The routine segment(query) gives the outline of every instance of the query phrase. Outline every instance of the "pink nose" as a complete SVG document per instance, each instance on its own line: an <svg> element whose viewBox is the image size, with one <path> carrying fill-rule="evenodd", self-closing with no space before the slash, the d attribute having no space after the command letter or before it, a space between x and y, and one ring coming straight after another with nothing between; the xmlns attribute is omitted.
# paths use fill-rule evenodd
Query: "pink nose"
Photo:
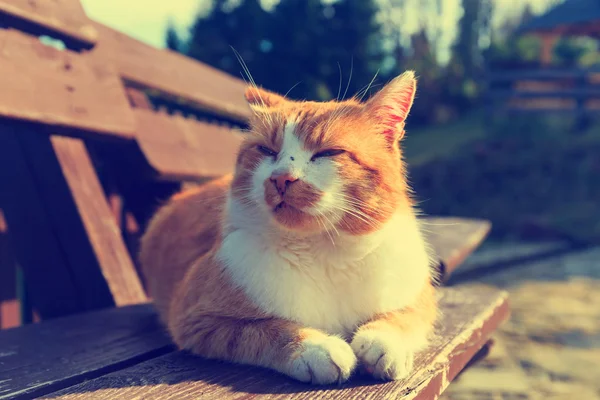
<svg viewBox="0 0 600 400"><path fill-rule="evenodd" d="M282 173L273 173L270 178L273 183L277 189L280 195L283 195L290 184L298 180L298 178L287 172Z"/></svg>

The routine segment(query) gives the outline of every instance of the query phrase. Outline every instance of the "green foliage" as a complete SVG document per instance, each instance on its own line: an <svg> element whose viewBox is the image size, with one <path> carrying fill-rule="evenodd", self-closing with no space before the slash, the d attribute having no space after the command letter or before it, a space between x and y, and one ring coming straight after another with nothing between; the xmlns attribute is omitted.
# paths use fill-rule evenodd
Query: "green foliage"
<svg viewBox="0 0 600 400"><path fill-rule="evenodd" d="M488 63L496 68L509 67L519 68L528 63L538 63L541 49L541 44L539 38L532 36L524 36L522 37L510 37L505 39L494 41L486 54Z"/></svg>
<svg viewBox="0 0 600 400"><path fill-rule="evenodd" d="M244 0L236 7L230 8L226 0L216 0L210 14L198 18L191 28L187 55L239 77L242 69L231 47L236 50L247 65L257 84L284 94L297 85L290 93L290 97L300 99L326 100L337 96L340 89L341 68L343 73L342 95L351 70L353 77L348 86L348 94L352 95L367 84L378 68L383 56L380 46L381 40L379 25L375 17L378 8L373 0L340 0L332 4L324 4L319 0L282 0L270 13L263 9L258 0Z"/></svg>
<svg viewBox="0 0 600 400"><path fill-rule="evenodd" d="M232 48L239 52L242 58L250 65L257 81L265 81L270 69L262 63L261 47L268 38L267 34L268 26L272 24L271 17L260 5L259 0L245 0L236 8L230 9L228 0L215 0L211 12L197 19L190 29L190 37L187 44L187 55L236 76L240 76L241 67Z"/></svg>
<svg viewBox="0 0 600 400"><path fill-rule="evenodd" d="M479 62L477 51L479 39L479 24L478 26L480 12L481 0L462 0L463 14L459 22L459 27L458 38L454 46L454 56L456 60L462 66L465 77L472 77Z"/></svg>
<svg viewBox="0 0 600 400"><path fill-rule="evenodd" d="M174 51L180 51L181 49L181 41L177 32L171 22L169 24L167 29L165 43L167 48Z"/></svg>
<svg viewBox="0 0 600 400"><path fill-rule="evenodd" d="M502 118L491 123L471 118L443 128L410 131L406 144L412 184L423 203L419 206L427 213L435 215L453 215L491 219L493 226L493 237L508 238L516 235L526 239L525 228L532 225L540 226L578 240L600 242L600 224L597 218L597 201L600 197L600 164L597 155L600 151L600 130L597 126L585 134L575 137L569 134L569 125L573 122L562 118L533 118L529 116L520 118ZM449 150L440 152L439 145ZM408 151L412 145L415 149Z"/></svg>
<svg viewBox="0 0 600 400"><path fill-rule="evenodd" d="M554 61L559 65L566 67L589 66L598 63L598 44L596 40L589 38L576 38L566 37L560 39L556 45L554 51Z"/></svg>

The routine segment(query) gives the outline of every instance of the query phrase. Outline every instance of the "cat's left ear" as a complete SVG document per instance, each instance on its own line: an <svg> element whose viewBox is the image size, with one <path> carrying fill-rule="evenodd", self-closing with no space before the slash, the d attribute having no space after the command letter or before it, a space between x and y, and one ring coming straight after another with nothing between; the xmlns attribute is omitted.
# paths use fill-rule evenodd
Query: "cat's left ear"
<svg viewBox="0 0 600 400"><path fill-rule="evenodd" d="M245 91L245 97L251 108L256 111L265 110L279 105L286 101L284 97L264 89L254 86L249 86Z"/></svg>
<svg viewBox="0 0 600 400"><path fill-rule="evenodd" d="M365 108L371 118L375 118L381 133L387 137L391 144L395 145L400 140L404 134L404 127L406 118L412 106L416 91L417 84L414 71L407 71L394 79L365 103Z"/></svg>

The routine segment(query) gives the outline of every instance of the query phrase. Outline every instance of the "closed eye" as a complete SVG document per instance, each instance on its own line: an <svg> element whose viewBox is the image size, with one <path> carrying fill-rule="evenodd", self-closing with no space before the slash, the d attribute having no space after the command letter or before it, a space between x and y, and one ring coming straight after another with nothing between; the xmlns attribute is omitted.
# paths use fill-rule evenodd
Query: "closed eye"
<svg viewBox="0 0 600 400"><path fill-rule="evenodd" d="M258 151L267 156L276 157L278 153L275 151L267 147L262 145L258 145L257 147Z"/></svg>
<svg viewBox="0 0 600 400"><path fill-rule="evenodd" d="M319 159L317 158L333 157L341 154L345 152L344 150L340 149L326 149L328 150L321 151L313 155L312 160Z"/></svg>

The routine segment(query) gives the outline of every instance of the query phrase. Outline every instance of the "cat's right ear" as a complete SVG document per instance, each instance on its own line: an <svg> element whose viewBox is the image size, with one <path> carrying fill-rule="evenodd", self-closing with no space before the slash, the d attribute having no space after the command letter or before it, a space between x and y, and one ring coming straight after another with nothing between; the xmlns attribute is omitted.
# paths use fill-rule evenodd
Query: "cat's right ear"
<svg viewBox="0 0 600 400"><path fill-rule="evenodd" d="M286 100L284 97L264 89L253 86L249 86L245 92L245 97L247 101L253 110L258 111L278 106L285 102Z"/></svg>

